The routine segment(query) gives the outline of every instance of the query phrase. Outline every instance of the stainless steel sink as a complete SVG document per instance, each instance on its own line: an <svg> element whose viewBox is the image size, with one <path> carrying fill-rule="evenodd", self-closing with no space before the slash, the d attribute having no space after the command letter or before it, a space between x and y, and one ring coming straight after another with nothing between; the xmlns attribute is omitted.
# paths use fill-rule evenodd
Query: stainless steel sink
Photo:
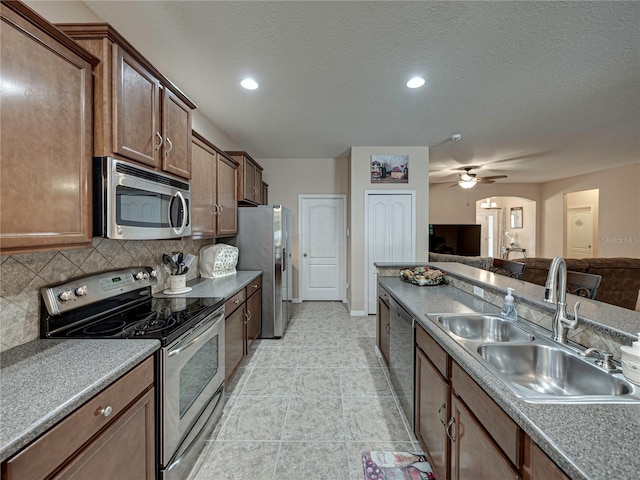
<svg viewBox="0 0 640 480"><path fill-rule="evenodd" d="M534 344L522 345L487 344L478 347L478 353L505 379L525 388L545 395L562 396L617 396L629 394L634 388L627 382L622 380L586 361L580 357L561 348Z"/></svg>
<svg viewBox="0 0 640 480"><path fill-rule="evenodd" d="M499 317L484 315L446 315L438 316L437 319L441 324L453 334L466 339L475 341L492 342L526 342L531 341L535 338L531 334L518 327L510 322Z"/></svg>
<svg viewBox="0 0 640 480"><path fill-rule="evenodd" d="M581 356L581 346L562 344L553 340L550 332L525 320L513 324L496 316L476 313L456 314L455 313L426 314L446 334L464 348L508 387L515 395L528 402L537 403L629 403L640 404L640 388L627 381L619 371L608 371L595 364L595 359Z"/></svg>

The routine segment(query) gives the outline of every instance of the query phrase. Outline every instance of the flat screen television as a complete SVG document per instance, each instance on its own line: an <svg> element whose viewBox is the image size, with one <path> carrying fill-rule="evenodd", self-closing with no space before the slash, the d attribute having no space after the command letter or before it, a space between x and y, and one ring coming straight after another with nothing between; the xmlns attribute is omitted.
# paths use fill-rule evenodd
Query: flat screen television
<svg viewBox="0 0 640 480"><path fill-rule="evenodd" d="M429 224L429 251L436 253L443 253L464 256L480 256L481 232L481 225L467 224Z"/></svg>

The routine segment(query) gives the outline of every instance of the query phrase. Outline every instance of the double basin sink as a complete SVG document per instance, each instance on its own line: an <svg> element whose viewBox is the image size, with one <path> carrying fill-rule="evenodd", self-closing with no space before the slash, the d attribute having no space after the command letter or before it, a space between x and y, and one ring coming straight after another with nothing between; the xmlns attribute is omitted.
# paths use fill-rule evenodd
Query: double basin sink
<svg viewBox="0 0 640 480"><path fill-rule="evenodd" d="M619 371L608 371L596 365L595 359L582 357L579 349L553 341L547 331L532 324L521 322L515 324L496 316L480 314L427 314L441 329L458 343L506 384L515 395L526 401L538 403L640 403L640 388L627 381Z"/></svg>

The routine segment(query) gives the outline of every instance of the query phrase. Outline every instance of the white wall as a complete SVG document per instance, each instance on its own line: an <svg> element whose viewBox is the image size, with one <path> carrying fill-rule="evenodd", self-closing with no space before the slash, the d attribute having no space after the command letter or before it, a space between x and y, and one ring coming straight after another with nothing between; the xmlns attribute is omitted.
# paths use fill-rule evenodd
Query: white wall
<svg viewBox="0 0 640 480"><path fill-rule="evenodd" d="M103 20L94 13L84 2L77 0L67 0L63 1L51 0L22 0L25 4L52 23L72 23L95 22L103 22Z"/></svg>
<svg viewBox="0 0 640 480"><path fill-rule="evenodd" d="M599 190L598 257L623 257L640 258L640 162L627 166L545 183L542 187L543 242L539 245L544 247L538 256L551 257L563 254L563 236L558 233L564 231L564 193L595 189Z"/></svg>
<svg viewBox="0 0 640 480"><path fill-rule="evenodd" d="M350 177L349 188L349 197L350 203L348 224L351 232L351 236L348 243L349 258L348 279L350 286L347 296L352 311L365 311L365 235L364 194L365 190L414 190L416 194L416 261L420 262L428 259L429 190L428 176L429 164L429 154L428 147L355 147L351 148L349 173ZM378 183L371 183L371 155L409 155L409 182L384 184Z"/></svg>
<svg viewBox="0 0 640 480"><path fill-rule="evenodd" d="M292 294L294 298L299 298L299 267L298 194L347 194L348 188L348 159L272 159L256 159L263 168L263 179L269 186L269 204L282 204L292 210L292 226L293 234L292 239L293 289Z"/></svg>

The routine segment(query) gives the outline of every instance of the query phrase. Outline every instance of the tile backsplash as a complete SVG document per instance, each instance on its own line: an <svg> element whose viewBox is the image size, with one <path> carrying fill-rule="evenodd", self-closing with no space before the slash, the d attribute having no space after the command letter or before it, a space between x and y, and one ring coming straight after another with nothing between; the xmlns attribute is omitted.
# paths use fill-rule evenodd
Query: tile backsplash
<svg viewBox="0 0 640 480"><path fill-rule="evenodd" d="M0 352L39 338L39 310L40 302L39 291L41 287L63 282L71 278L104 271L135 266L147 266L156 267L158 274L158 283L154 288L154 293L168 287L168 272L161 264L162 254L181 250L185 255L190 253L196 256L196 260L191 266L187 275L188 280L198 277L198 256L200 248L213 243L213 240L176 240L124 241L95 237L92 248L72 250L44 252L0 257Z"/></svg>

